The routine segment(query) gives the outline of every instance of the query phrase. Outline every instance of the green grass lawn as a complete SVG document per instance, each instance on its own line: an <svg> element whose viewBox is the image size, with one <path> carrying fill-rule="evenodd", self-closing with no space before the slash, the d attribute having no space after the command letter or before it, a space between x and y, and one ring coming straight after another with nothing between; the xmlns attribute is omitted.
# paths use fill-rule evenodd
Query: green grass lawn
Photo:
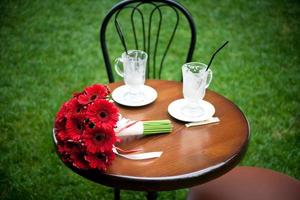
<svg viewBox="0 0 300 200"><path fill-rule="evenodd" d="M69 98L71 93L93 83L108 83L102 56L99 50L99 25L105 14L116 1L0 1L0 86L1 90L0 101L0 199L113 199L112 189L88 181L71 172L58 159L50 136L54 117L61 103ZM276 1L259 0L249 1L227 0L214 2L209 0L195 1L180 1L192 14L197 25L197 43L193 60L207 63L213 51L226 40L231 41L213 63L214 78L210 88L220 93L235 102L246 114L251 126L251 139L247 153L241 165L264 167L279 171L299 179L300 175L300 53L300 4L294 0ZM185 199L186 189L177 191L160 193L159 199ZM170 71L175 71L183 64L175 59L184 55L176 50L171 57ZM122 192L122 199L143 199L143 192ZM117 57L122 51L117 43L111 46L113 58ZM187 32L183 31L175 39L180 45L181 37L188 37ZM165 71L164 78L173 79L173 75Z"/></svg>

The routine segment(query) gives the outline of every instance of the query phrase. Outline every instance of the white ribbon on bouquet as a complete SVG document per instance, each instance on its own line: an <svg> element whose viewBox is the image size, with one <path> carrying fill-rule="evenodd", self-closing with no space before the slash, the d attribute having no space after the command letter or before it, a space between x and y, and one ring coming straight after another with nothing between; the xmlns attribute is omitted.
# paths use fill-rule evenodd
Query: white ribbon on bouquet
<svg viewBox="0 0 300 200"><path fill-rule="evenodd" d="M137 121L124 118L120 115L119 120L117 123L117 127L115 129L116 135L119 137L136 136L143 135L143 130L144 130L142 121ZM114 147L113 150L114 153L119 156L122 157L132 160L143 160L157 158L161 156L163 152L161 151L153 152L139 153L135 153L125 154L126 151L123 150L119 148ZM135 149L137 150L131 150L128 152L137 152L141 150L139 149ZM123 153L120 152L123 151Z"/></svg>
<svg viewBox="0 0 300 200"><path fill-rule="evenodd" d="M132 160L143 160L157 158L161 156L163 152L152 152L142 153L126 154L119 153L117 149L115 148L113 148L113 152L117 155L121 157L122 157Z"/></svg>

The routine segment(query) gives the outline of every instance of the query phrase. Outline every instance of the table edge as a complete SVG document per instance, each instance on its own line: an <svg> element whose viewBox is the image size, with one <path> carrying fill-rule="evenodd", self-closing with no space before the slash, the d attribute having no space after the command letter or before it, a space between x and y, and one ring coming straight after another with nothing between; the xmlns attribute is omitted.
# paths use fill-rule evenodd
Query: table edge
<svg viewBox="0 0 300 200"><path fill-rule="evenodd" d="M66 166L76 173L90 180L100 184L121 189L140 191L165 191L186 188L201 184L218 177L221 176L233 168L241 161L245 154L247 149L250 138L250 127L249 122L245 115L238 106L226 97L221 95L214 91L210 90L209 91L221 96L229 102L238 109L241 114L247 125L247 136L244 142L236 153L225 161L205 169L185 174L177 175L173 176L153 177L146 177L126 176L110 174L103 173L99 171L81 170L74 167L73 166L63 162ZM54 144L55 144L54 138L52 137Z"/></svg>

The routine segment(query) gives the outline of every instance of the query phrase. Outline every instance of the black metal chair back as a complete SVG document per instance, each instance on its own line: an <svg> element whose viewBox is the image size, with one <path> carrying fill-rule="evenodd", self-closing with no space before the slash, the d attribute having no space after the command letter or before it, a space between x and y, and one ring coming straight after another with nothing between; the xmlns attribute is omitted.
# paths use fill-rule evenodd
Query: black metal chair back
<svg viewBox="0 0 300 200"><path fill-rule="evenodd" d="M119 17L121 12L128 9L131 9L130 15L131 31L129 31L133 34L134 48L145 51L148 55L146 78L161 78L161 75L165 59L172 43L179 24L180 14L184 16L187 20L191 34L189 44L187 55L185 62L191 62L196 42L196 30L194 22L190 14L182 5L175 1L171 0L150 0L152 1L144 0L125 0L115 5L108 13L103 20L100 30L100 42L109 82L114 82L114 77L106 43L106 34L108 23L112 18L114 21L114 25L121 41L121 44L126 52L128 49L128 45L125 37L122 31L122 27L119 22ZM169 9L172 11L175 21L171 34L169 36L165 46L164 46L159 59L157 58L159 42L162 27L163 15L166 12L162 9ZM139 40L136 21L136 16L140 17L139 22L141 28L140 32L142 40ZM147 19L141 8L144 4L150 7L147 13L148 17ZM154 20L154 15L156 15L157 20ZM157 26L153 26L156 21ZM154 36L151 34L155 30ZM150 42L154 40L154 44ZM142 46L138 44L142 42ZM152 28L156 28L156 30Z"/></svg>

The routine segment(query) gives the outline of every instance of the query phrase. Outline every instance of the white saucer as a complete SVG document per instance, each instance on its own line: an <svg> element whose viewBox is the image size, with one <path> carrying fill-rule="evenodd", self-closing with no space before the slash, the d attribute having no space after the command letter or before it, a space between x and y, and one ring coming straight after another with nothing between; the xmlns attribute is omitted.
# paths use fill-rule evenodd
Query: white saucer
<svg viewBox="0 0 300 200"><path fill-rule="evenodd" d="M204 100L201 100L201 108L203 108L204 112L204 114L200 116L194 117L196 116L188 116L183 114L182 111L183 106L188 105L187 100L183 99L178 99L169 104L168 109L168 113L173 117L181 121L188 122L197 122L201 121L206 120L213 116L215 112L215 110L214 106L210 103Z"/></svg>
<svg viewBox="0 0 300 200"><path fill-rule="evenodd" d="M136 101L131 101L125 98L125 96L128 92L129 90L128 86L124 85L122 85L114 90L112 93L112 97L114 101L122 105L127 106L134 107L138 107L142 106L147 105L155 101L158 95L155 89L149 86L145 85L141 88L143 89L141 90L144 96L144 97L141 101L135 102Z"/></svg>

